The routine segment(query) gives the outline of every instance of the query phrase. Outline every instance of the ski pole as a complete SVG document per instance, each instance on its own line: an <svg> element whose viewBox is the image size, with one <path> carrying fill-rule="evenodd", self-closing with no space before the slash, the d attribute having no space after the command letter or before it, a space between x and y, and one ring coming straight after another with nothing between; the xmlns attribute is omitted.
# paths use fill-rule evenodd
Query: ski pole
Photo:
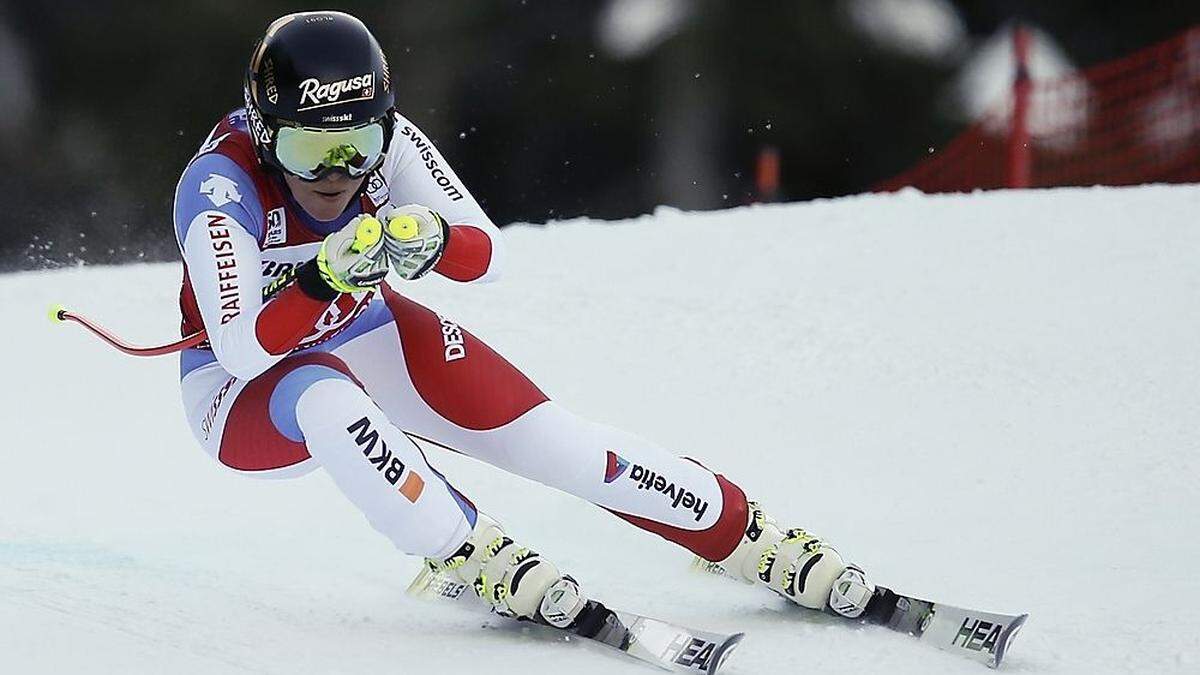
<svg viewBox="0 0 1200 675"><path fill-rule="evenodd" d="M51 306L49 313L50 320L57 323L72 321L79 324L103 341L123 353L135 356L148 357L174 353L196 346L207 339L207 331L203 329L168 344L152 346L139 346L131 344L103 328L93 321L69 310L60 304ZM412 216L400 216L389 221L390 232L401 241L407 241L417 236L419 226Z"/></svg>
<svg viewBox="0 0 1200 675"><path fill-rule="evenodd" d="M131 344L108 331L91 320L73 312L61 305L55 305L50 308L49 318L56 323L64 323L68 321L76 322L106 343L123 353L135 356L148 357L175 353L195 346L207 339L207 332L202 329L197 332L170 343L156 346L139 346Z"/></svg>

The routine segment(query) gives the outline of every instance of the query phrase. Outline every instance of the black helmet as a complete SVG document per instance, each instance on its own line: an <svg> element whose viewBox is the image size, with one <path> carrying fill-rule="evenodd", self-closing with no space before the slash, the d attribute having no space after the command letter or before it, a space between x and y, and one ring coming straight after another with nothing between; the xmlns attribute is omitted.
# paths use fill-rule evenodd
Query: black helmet
<svg viewBox="0 0 1200 675"><path fill-rule="evenodd" d="M332 11L292 13L273 21L255 47L247 70L244 92L249 127L261 162L309 180L315 180L329 170L342 169L357 177L379 166L392 136L394 98L387 61L376 39L360 20L348 14Z"/></svg>

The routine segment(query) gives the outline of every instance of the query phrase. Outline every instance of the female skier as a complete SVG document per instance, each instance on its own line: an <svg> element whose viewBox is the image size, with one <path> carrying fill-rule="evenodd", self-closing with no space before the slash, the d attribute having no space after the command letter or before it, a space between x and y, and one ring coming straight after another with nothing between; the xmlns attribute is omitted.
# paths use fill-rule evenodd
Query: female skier
<svg viewBox="0 0 1200 675"><path fill-rule="evenodd" d="M453 321L411 301L384 281L389 271L406 284L432 272L468 284L498 277L504 257L501 235L426 135L397 111L386 58L369 30L352 15L325 11L287 15L271 23L252 55L244 84L244 107L223 117L191 160L177 185L173 220L184 263L181 299L184 334L207 330L208 341L181 354L181 389L189 425L205 450L231 470L262 477L290 477L323 468L342 492L395 547L470 585L501 614L571 628L586 600L575 581L543 557L513 540L429 463L412 438L430 441L585 499L805 607L858 617L876 589L826 543L799 529L782 530L725 477L629 433L587 421L558 406L511 364Z"/></svg>

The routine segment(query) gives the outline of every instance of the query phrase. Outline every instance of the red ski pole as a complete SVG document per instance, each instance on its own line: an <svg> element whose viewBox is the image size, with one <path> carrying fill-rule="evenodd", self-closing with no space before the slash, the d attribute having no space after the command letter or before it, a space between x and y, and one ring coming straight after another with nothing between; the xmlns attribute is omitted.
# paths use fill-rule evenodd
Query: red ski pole
<svg viewBox="0 0 1200 675"><path fill-rule="evenodd" d="M58 323L70 321L78 323L90 332L114 348L128 355L147 357L175 353L195 346L207 339L207 333L203 329L197 332L170 343L156 346L141 346L133 345L114 335L102 327L87 318L75 313L60 305L51 306L49 315L51 320Z"/></svg>

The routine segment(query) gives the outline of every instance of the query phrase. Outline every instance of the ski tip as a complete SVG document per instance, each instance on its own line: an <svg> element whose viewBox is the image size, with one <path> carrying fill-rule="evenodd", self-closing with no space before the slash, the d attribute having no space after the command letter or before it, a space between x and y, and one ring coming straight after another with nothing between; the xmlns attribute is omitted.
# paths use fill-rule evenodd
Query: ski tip
<svg viewBox="0 0 1200 675"><path fill-rule="evenodd" d="M748 585L753 585L753 582L732 574L718 563L709 561L699 556L695 556L689 568L694 572L707 574L722 577L727 579L744 583Z"/></svg>
<svg viewBox="0 0 1200 675"><path fill-rule="evenodd" d="M406 589L406 593L412 597L421 598L427 595L429 590L436 580L437 573L428 566L423 564L419 572Z"/></svg>
<svg viewBox="0 0 1200 675"><path fill-rule="evenodd" d="M1019 630L1022 628L1029 616L1027 613L1020 615L1012 621L1001 635L996 645L994 653L994 660L989 666L994 669L999 667L1007 651Z"/></svg>
<svg viewBox="0 0 1200 675"><path fill-rule="evenodd" d="M730 636L716 649L711 658L709 668L706 672L710 675L714 675L719 672L720 668L731 653L741 642L745 638L745 633L740 632Z"/></svg>

